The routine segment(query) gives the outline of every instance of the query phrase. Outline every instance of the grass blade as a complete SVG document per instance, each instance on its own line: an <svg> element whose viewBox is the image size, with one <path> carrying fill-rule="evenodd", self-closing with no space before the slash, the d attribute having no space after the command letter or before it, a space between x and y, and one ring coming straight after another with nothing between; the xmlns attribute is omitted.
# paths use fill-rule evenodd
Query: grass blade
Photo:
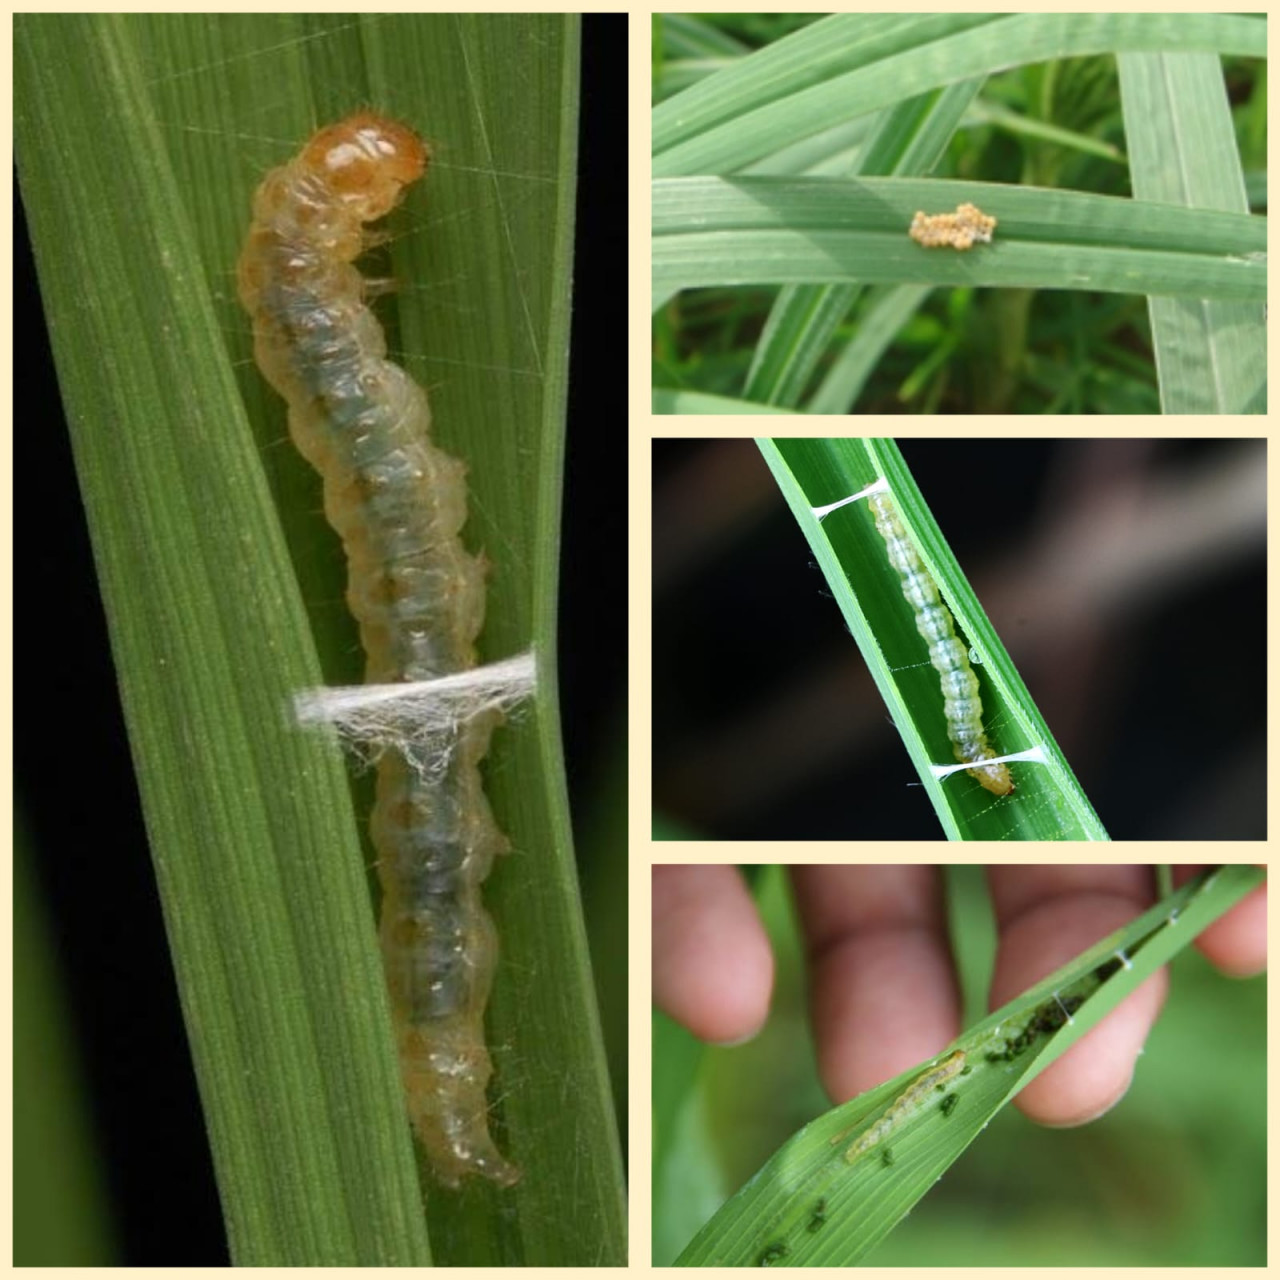
<svg viewBox="0 0 1280 1280"><path fill-rule="evenodd" d="M652 409L655 414L718 414L729 413L752 414L786 414L787 410L783 408L696 392L654 388L652 394Z"/></svg>
<svg viewBox="0 0 1280 1280"><path fill-rule="evenodd" d="M657 300L683 288L767 283L864 282L1075 289L1262 302L1266 291L1266 220L1257 216L1185 209L1175 205L1028 187L892 178L849 180L694 177L655 182L653 193L653 295ZM947 210L968 199L999 219L994 243L966 253L921 248L906 235L915 210Z"/></svg>
<svg viewBox="0 0 1280 1280"><path fill-rule="evenodd" d="M806 406L807 412L814 414L842 414L851 412L863 387L881 356L893 341L903 325L924 303L930 291L929 286L903 285L884 288L868 301L860 313L857 333L835 360Z"/></svg>
<svg viewBox="0 0 1280 1280"><path fill-rule="evenodd" d="M1008 15L837 15L821 20L657 106L653 114L653 174L658 178L697 174L727 174L802 137L917 94L1021 64L1096 53L1201 51L1266 57L1266 19L1223 14L1171 15L1136 13L1029 13Z"/></svg>
<svg viewBox="0 0 1280 1280"><path fill-rule="evenodd" d="M1183 204L1187 207L1249 213L1249 204L1219 57L1206 54L1130 54L1119 56L1121 90L1134 193L1140 199ZM1260 413L1266 408L1266 325L1259 305L1203 299L1151 298L1149 304L1162 407L1165 413Z"/></svg>
<svg viewBox="0 0 1280 1280"><path fill-rule="evenodd" d="M755 115L762 109L784 110L794 98L817 90L833 80L867 70L906 51L991 22L990 15L863 15L829 17L774 43L655 109L653 123L654 176L731 170L739 161L727 155L723 145L689 154L699 140L718 138L745 114ZM778 137L777 145L761 148L749 159L757 159L794 141L799 134ZM877 108L841 112L826 119L826 127Z"/></svg>
<svg viewBox="0 0 1280 1280"><path fill-rule="evenodd" d="M755 352L744 395L748 398L793 407L798 404L834 333L858 297L859 287L847 285L798 285L781 289ZM959 122L981 87L982 79L975 79L903 102L883 112L849 176L913 176L930 173L947 146Z"/></svg>

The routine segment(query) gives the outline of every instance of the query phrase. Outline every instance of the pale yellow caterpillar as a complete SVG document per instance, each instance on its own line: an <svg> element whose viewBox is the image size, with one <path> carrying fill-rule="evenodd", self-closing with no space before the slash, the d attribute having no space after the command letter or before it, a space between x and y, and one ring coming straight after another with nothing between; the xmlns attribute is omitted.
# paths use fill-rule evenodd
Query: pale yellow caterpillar
<svg viewBox="0 0 1280 1280"><path fill-rule="evenodd" d="M871 1126L857 1137L844 1154L844 1160L851 1164L868 1151L882 1142L908 1117L920 1109L929 1099L935 1089L957 1076L964 1069L966 1054L958 1049L936 1066L926 1071L908 1086L891 1104L882 1116ZM847 1128L829 1141L835 1146L846 1137L851 1130Z"/></svg>
<svg viewBox="0 0 1280 1280"><path fill-rule="evenodd" d="M1005 764L980 764L998 754L990 747L982 723L982 708L977 677L972 670L965 646L955 634L954 620L904 528L892 499L888 493L875 493L869 500L877 529L886 542L890 563L901 576L902 593L914 611L916 629L928 644L930 661L939 674L948 734L958 761L975 765L966 771L985 789L998 796L1009 795L1015 788Z"/></svg>
<svg viewBox="0 0 1280 1280"><path fill-rule="evenodd" d="M466 464L431 444L427 394L401 368L387 360L384 333L366 303L368 286L353 264L371 241L364 225L386 215L427 168L427 150L411 129L372 113L360 113L316 133L296 157L268 174L254 196L253 219L238 267L239 296L253 319L256 360L264 376L288 403L289 430L296 446L323 477L326 516L343 540L348 560L348 604L359 625L369 683L420 681L473 668L485 609L484 557L468 554L458 536L467 516ZM481 903L480 888L496 855L508 847L484 796L478 767L500 714L491 710L461 720L427 765L390 746L380 755L371 830L382 890L380 938L410 1117L437 1178L453 1187L467 1174L511 1186L521 1175L498 1151L489 1133L486 1088L493 1069L483 1036L483 1018L498 953L494 928Z"/></svg>
<svg viewBox="0 0 1280 1280"><path fill-rule="evenodd" d="M946 213L928 215L921 211L916 212L909 230L910 237L924 247L951 247L960 251L967 251L976 242L991 243L997 220L994 216L986 215L971 202L958 205L954 214Z"/></svg>

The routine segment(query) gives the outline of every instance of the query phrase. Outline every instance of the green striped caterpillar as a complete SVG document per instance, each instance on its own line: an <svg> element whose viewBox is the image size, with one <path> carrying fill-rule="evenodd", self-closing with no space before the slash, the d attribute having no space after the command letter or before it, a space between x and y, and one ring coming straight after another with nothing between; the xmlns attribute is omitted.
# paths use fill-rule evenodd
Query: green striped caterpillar
<svg viewBox="0 0 1280 1280"><path fill-rule="evenodd" d="M429 155L420 139L403 125L365 111L319 131L293 160L267 174L255 195L253 219L238 267L239 296L253 319L256 361L267 380L287 400L290 437L323 478L326 516L343 540L348 560L347 602L360 627L369 683L421 682L473 668L485 608L485 559L466 551L458 535L467 518L466 466L431 443L427 393L386 356L385 334L366 303L371 288L352 263L371 242L364 225L388 214L426 169ZM509 1187L521 1174L498 1151L489 1133L486 1089L493 1069L483 1036L483 1017L498 955L495 929L481 902L480 888L496 856L509 846L490 813L478 769L501 713L489 710L463 717L433 738L431 754L391 745L380 753L371 829L382 890L380 941L410 1118L438 1180L451 1187L470 1174Z"/></svg>
<svg viewBox="0 0 1280 1280"><path fill-rule="evenodd" d="M902 594L914 611L916 629L929 646L930 663L939 674L948 734L957 760L974 766L966 770L985 789L997 796L1009 795L1015 788L1006 765L980 763L997 755L989 745L982 722L982 708L977 677L972 670L966 648L955 633L953 616L942 600L937 584L925 567L904 528L894 502L887 492L876 492L868 498L876 528L885 541L890 563L900 573Z"/></svg>
<svg viewBox="0 0 1280 1280"><path fill-rule="evenodd" d="M937 1065L922 1074L901 1093L877 1121L857 1137L844 1154L845 1162L851 1164L868 1151L877 1146L893 1133L903 1121L916 1112L929 1100L935 1089L959 1075L965 1066L966 1054L958 1049ZM836 1145L848 1136L852 1129L847 1129L831 1138L831 1144Z"/></svg>

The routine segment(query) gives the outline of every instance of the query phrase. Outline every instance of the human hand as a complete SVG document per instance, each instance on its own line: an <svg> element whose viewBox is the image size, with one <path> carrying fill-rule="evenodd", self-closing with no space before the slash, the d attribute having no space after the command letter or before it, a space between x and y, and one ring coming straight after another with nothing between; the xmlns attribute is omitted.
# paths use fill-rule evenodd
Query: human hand
<svg viewBox="0 0 1280 1280"><path fill-rule="evenodd" d="M935 1054L959 1034L960 1008L936 866L796 866L791 873L808 955L811 1011L822 1081L835 1101L843 1101ZM753 902L736 868L725 866L655 866L653 873L653 980L656 1005L699 1037L715 1043L733 1043L754 1036L767 1017L773 974L772 954ZM1076 865L1072 866L991 866L988 871L999 941L989 1003L1000 1006L1149 907L1156 898L1152 866ZM1111 1108L1127 1091L1136 1058L1168 990L1164 968L1141 985L1109 1016L1020 1092L1015 1102L1030 1118L1056 1127L1085 1123ZM1194 945L1228 976L1250 976L1265 967L1265 884L1198 936ZM1175 886L1198 874L1200 867L1175 867Z"/></svg>

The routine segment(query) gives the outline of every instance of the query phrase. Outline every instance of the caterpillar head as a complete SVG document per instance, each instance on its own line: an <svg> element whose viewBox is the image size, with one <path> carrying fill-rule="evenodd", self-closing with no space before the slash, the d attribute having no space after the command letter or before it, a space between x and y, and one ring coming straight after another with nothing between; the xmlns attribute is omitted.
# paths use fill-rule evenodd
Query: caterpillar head
<svg viewBox="0 0 1280 1280"><path fill-rule="evenodd" d="M373 221L387 214L398 202L405 188L423 175L429 158L425 145L409 127L371 112L362 112L319 132L311 139L302 157L304 166L323 177L327 184L353 211L361 222Z"/></svg>

